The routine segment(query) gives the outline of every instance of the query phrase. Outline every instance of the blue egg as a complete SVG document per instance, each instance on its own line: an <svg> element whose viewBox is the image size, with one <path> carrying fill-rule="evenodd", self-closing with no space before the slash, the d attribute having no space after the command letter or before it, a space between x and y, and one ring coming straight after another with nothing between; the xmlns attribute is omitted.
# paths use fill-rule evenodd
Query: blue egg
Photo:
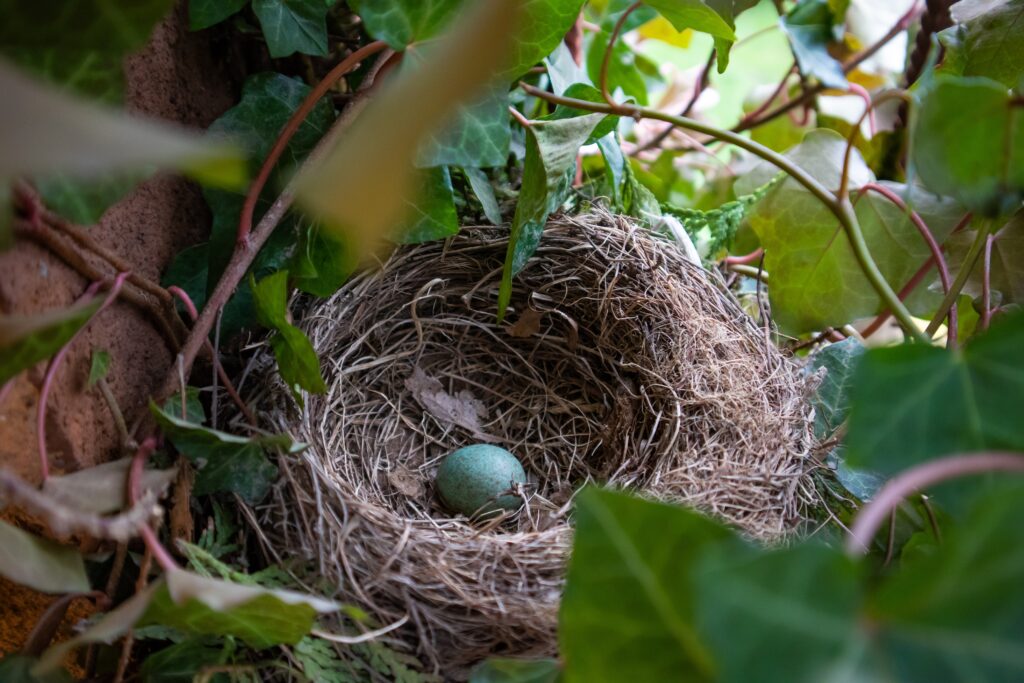
<svg viewBox="0 0 1024 683"><path fill-rule="evenodd" d="M522 506L522 498L507 493L514 485L526 483L526 474L519 460L508 450L490 444L473 444L459 449L446 456L439 467L436 479L437 488L442 501L453 511L476 518L492 516L503 510L513 512Z"/></svg>

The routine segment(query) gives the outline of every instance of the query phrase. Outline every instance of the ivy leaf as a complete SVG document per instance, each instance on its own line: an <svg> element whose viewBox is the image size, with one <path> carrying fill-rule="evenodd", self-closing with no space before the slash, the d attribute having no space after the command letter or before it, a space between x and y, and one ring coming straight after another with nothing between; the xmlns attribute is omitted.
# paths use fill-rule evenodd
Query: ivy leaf
<svg viewBox="0 0 1024 683"><path fill-rule="evenodd" d="M62 173L86 178L109 172L141 168L153 165L177 168L204 182L238 187L245 178L236 150L231 146L210 137L194 134L167 123L139 118L82 101L33 81L6 64L0 63L0 89L4 92L7 103L0 111L0 148L5 152L0 157L0 180L22 176L42 177L49 174Z"/></svg>
<svg viewBox="0 0 1024 683"><path fill-rule="evenodd" d="M428 39L439 34L461 5L461 0L352 0L351 5L354 11L360 16L368 34L379 40L383 40L396 50L403 50L410 44Z"/></svg>
<svg viewBox="0 0 1024 683"><path fill-rule="evenodd" d="M188 3L189 23L190 29L194 31L204 29L217 24L223 21L238 12L248 4L249 0L192 0Z"/></svg>
<svg viewBox="0 0 1024 683"><path fill-rule="evenodd" d="M773 278L769 293L774 319L784 333L796 335L830 326L841 325L878 312L881 305L876 292L864 276L845 235L833 214L820 201L790 178L773 187L751 211L747 219L765 250L765 268ZM885 278L895 289L901 288L930 256L930 251L906 213L877 193L869 193L857 199L856 214L869 250ZM846 141L834 131L818 130L808 133L803 143L786 155L831 190L837 188ZM916 209L940 244L950 233L960 213L955 202L934 196L918 188L882 183L897 194L910 197L906 202ZM775 167L759 166L737 182L736 193L748 193L776 175ZM855 189L875 179L856 151L851 160L850 187ZM914 311L927 312L934 303L934 297L924 296L908 303Z"/></svg>
<svg viewBox="0 0 1024 683"><path fill-rule="evenodd" d="M20 372L51 356L67 343L74 335L97 311L101 301L94 300L74 304L64 309L52 310L30 316L18 315L0 315L0 387Z"/></svg>
<svg viewBox="0 0 1024 683"><path fill-rule="evenodd" d="M111 360L110 353L103 349L95 349L91 356L89 375L86 384L87 388L91 388L108 374Z"/></svg>
<svg viewBox="0 0 1024 683"><path fill-rule="evenodd" d="M251 282L259 323L274 331L270 344L277 360L280 374L299 400L296 386L312 393L323 393L327 389L319 369L319 360L313 347L304 333L289 322L287 309L288 287L288 271L279 271L257 282Z"/></svg>
<svg viewBox="0 0 1024 683"><path fill-rule="evenodd" d="M827 0L806 0L796 5L781 19L781 24L789 39L796 60L803 74L815 77L823 86L843 90L848 89L849 85L841 65L828 51L829 44L842 39L842 29L836 26L837 21Z"/></svg>
<svg viewBox="0 0 1024 683"><path fill-rule="evenodd" d="M1000 82L1009 89L1019 86L1024 75L1024 47L1019 40L1007 39L1024 23L1024 0L962 0L949 8L956 25L940 32L939 38L945 49L941 72L967 76L983 76Z"/></svg>
<svg viewBox="0 0 1024 683"><path fill-rule="evenodd" d="M93 98L114 102L120 99L123 86L122 58L144 45L156 23L169 13L174 3L169 0L141 0L119 4L115 9L102 0L70 0L61 3L59 13L52 5L21 0L3 3L4 20L0 24L0 51L19 65L52 82ZM14 95L4 88L5 96L15 103Z"/></svg>
<svg viewBox="0 0 1024 683"><path fill-rule="evenodd" d="M45 593L81 593L90 591L90 587L82 556L76 549L62 546L30 534L0 520L0 575L14 582Z"/></svg>
<svg viewBox="0 0 1024 683"><path fill-rule="evenodd" d="M395 230L394 240L401 244L415 244L440 239L456 234L460 228L454 200L454 192L448 168L442 166L420 170L420 195L415 203L410 202L410 219Z"/></svg>
<svg viewBox="0 0 1024 683"><path fill-rule="evenodd" d="M750 679L751 672L756 671L758 682L771 683L850 680L843 677L843 660L854 658L867 647L866 639L860 631L856 617L862 598L859 567L839 550L811 542L792 547L769 551L751 548L744 552L732 546L718 553L715 549L700 551L690 562L697 564L695 590L699 596L696 623L720 665L715 680L725 683L740 683Z"/></svg>
<svg viewBox="0 0 1024 683"><path fill-rule="evenodd" d="M485 173L478 168L470 167L463 167L463 172L468 180L474 194L480 202L486 217L493 225L502 225L502 214L495 195L494 189Z"/></svg>
<svg viewBox="0 0 1024 683"><path fill-rule="evenodd" d="M618 493L587 488L577 497L575 538L560 614L560 648L565 661L565 678L567 682L584 681L592 683L629 680L711 680L715 663L705 641L697 633L694 623L697 596L694 585L694 562L686 560L698 557L714 545L738 543L726 528L693 512L665 504L648 502Z"/></svg>
<svg viewBox="0 0 1024 683"><path fill-rule="evenodd" d="M205 303L209 264L209 242L204 242L184 249L176 254L174 258L161 278L161 285L165 287L176 286L185 291L198 310L202 310ZM186 316L186 311L182 302L176 300L177 309L181 315Z"/></svg>
<svg viewBox="0 0 1024 683"><path fill-rule="evenodd" d="M420 151L416 162L419 167L446 166L473 166L482 168L503 166L508 159L511 136L510 122L508 114L509 100L508 90L502 81L488 87L483 95L475 102L459 108L453 123L428 136L426 143Z"/></svg>
<svg viewBox="0 0 1024 683"><path fill-rule="evenodd" d="M526 156L519 199L513 220L498 302L498 321L502 320L511 297L512 279L523 267L536 250L548 216L564 201L569 188L567 174L572 172L579 148L589 137L593 130L604 118L604 114L588 114L572 118L533 121L526 131Z"/></svg>
<svg viewBox="0 0 1024 683"><path fill-rule="evenodd" d="M73 508L101 515L115 512L127 506L126 486L131 458L121 459L86 468L66 475L48 477L43 485L43 492L58 502ZM165 470L144 469L141 479L141 489L154 491L158 495L162 495L174 480L177 474L177 469L173 467Z"/></svg>
<svg viewBox="0 0 1024 683"><path fill-rule="evenodd" d="M1024 344L1024 315L1018 314L997 319L986 333L976 338L963 350L953 352L929 346L913 345L874 349L866 353L856 373L852 391L846 454L850 463L891 474L939 455L990 449L1024 450L1024 424L1020 419L1020 406L1024 404L1024 371L1020 362L1020 350Z"/></svg>
<svg viewBox="0 0 1024 683"><path fill-rule="evenodd" d="M484 662L475 669L470 676L469 683L555 683L560 680L561 671L557 661L549 659L535 660L526 660L493 658Z"/></svg>
<svg viewBox="0 0 1024 683"><path fill-rule="evenodd" d="M429 52L422 60L399 72L362 110L347 134L317 164L305 166L297 180L297 197L330 228L346 235L359 255L376 248L401 220L403 210L414 196L414 157L424 140L449 119L459 105L472 100L494 77L494 73L506 58L511 40L507 26L519 17L518 3L505 0L475 4L460 15L451 29L421 49Z"/></svg>
<svg viewBox="0 0 1024 683"><path fill-rule="evenodd" d="M226 663L230 654L223 642L213 638L192 637L148 655L139 670L139 674L143 683L192 683L202 669L208 666Z"/></svg>
<svg viewBox="0 0 1024 683"><path fill-rule="evenodd" d="M840 342L831 344L816 352L811 358L811 369L816 372L824 367L826 373L812 400L812 404L815 410L815 434L817 438L824 439L831 435L845 420L849 409L849 393L853 385L854 374L866 350L857 339L849 338Z"/></svg>
<svg viewBox="0 0 1024 683"><path fill-rule="evenodd" d="M251 504L256 504L265 496L277 476L277 468L266 458L265 449L281 448L287 452L294 452L302 447L283 436L246 438L207 428L176 416L151 403L150 410L160 427L176 449L189 458L198 469L194 489L195 495L204 495L218 492L234 492Z"/></svg>
<svg viewBox="0 0 1024 683"><path fill-rule="evenodd" d="M647 85L636 64L638 56L624 41L618 40L613 47L608 66L607 79L609 90L613 92L620 88L625 95L644 107L648 104ZM593 82L599 83L601 68L611 33L603 30L595 34L587 51L586 58L587 73Z"/></svg>
<svg viewBox="0 0 1024 683"><path fill-rule="evenodd" d="M324 298L331 296L347 281L358 265L353 257L353 251L350 246L337 239L335 235L324 230L319 224L313 223L303 228L299 242L289 262L289 269L296 287L302 291Z"/></svg>
<svg viewBox="0 0 1024 683"><path fill-rule="evenodd" d="M583 83L575 83L567 87L563 93L564 97L592 102L604 102L600 91L591 85ZM602 138L616 130L619 120L619 116L608 115L596 126L587 139L584 144L593 144ZM553 113L543 120L557 120L582 116L589 113L585 111L562 105L558 105Z"/></svg>
<svg viewBox="0 0 1024 683"><path fill-rule="evenodd" d="M1001 304L1016 303L1024 303L1024 209L1015 213L1004 226L993 234L993 239L989 278L991 290L1001 294ZM962 266L971 245L977 236L975 231L965 230L952 235L943 246L948 253L947 260L951 272L957 272ZM962 291L972 297L981 296L983 291L983 260L979 259Z"/></svg>
<svg viewBox="0 0 1024 683"><path fill-rule="evenodd" d="M173 627L185 633L201 635L229 635L239 638L251 647L258 650L281 644L293 645L309 633L316 615L338 611L341 607L333 602L286 590L272 590L204 577L182 570L173 570L167 573L165 583L154 595L138 625L157 624Z"/></svg>
<svg viewBox="0 0 1024 683"><path fill-rule="evenodd" d="M742 12L757 4L756 0L709 0L705 3L700 0L659 0L647 3L656 8L663 17L668 20L677 31L691 29L707 33L713 37L715 46L718 72L722 73L727 69L731 46L737 39L735 32L735 18Z"/></svg>
<svg viewBox="0 0 1024 683"><path fill-rule="evenodd" d="M916 555L900 572L888 578L873 595L868 607L866 622L874 632L881 666L893 680L914 681L1015 681L1024 678L1024 658L1021 654L1021 626L1024 622L1024 584L1019 580L1024 570L1024 539L1020 523L1024 490L1019 483L984 495L962 525L956 525L933 553Z"/></svg>
<svg viewBox="0 0 1024 683"><path fill-rule="evenodd" d="M965 78L939 75L916 95L919 106L913 117L910 143L912 168L925 186L937 193L955 197L973 212L993 217L1016 210L1024 196L1024 108L1012 105L1006 87L995 81L979 77Z"/></svg>
<svg viewBox="0 0 1024 683"><path fill-rule="evenodd" d="M147 171L113 173L90 179L83 179L61 174L48 175L35 183L36 187L46 206L64 218L81 225L93 225L98 223L106 210L129 193L143 180L150 175Z"/></svg>
<svg viewBox="0 0 1024 683"><path fill-rule="evenodd" d="M286 57L296 52L322 57L327 55L327 38L326 15L331 5L321 0L252 0L253 10L260 22L272 58Z"/></svg>

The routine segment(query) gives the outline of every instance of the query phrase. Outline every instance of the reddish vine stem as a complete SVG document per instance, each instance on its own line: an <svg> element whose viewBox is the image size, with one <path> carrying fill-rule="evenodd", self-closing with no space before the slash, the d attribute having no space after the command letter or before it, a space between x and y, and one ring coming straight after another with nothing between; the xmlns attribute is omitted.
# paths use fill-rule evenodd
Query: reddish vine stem
<svg viewBox="0 0 1024 683"><path fill-rule="evenodd" d="M995 236L990 233L986 239L983 255L982 270L982 308L979 321L979 328L983 331L987 329L990 323L991 317L991 254ZM955 310L955 305L951 310Z"/></svg>
<svg viewBox="0 0 1024 683"><path fill-rule="evenodd" d="M214 367L218 377L224 386L226 392L242 413L248 423L253 427L257 426L257 421L255 416L241 397L220 361L219 356L207 338L204 346L211 356ZM177 286L170 286L167 291L177 298L182 301L193 323L198 317L198 312L194 303L186 292Z"/></svg>
<svg viewBox="0 0 1024 683"><path fill-rule="evenodd" d="M387 44L382 41L374 41L350 54L331 70L312 90L285 125L263 163L246 196L240 215L237 240L240 246L247 241L252 228L255 207L259 197L273 169L293 136L315 106L337 81L354 69L363 60L387 48Z"/></svg>
<svg viewBox="0 0 1024 683"><path fill-rule="evenodd" d="M865 110L857 120L848 136L844 154L839 186L837 194L841 199L849 196L849 178L852 155L860 134L860 129L865 119L873 113L875 107L893 99L901 99L907 102L910 98L909 93L902 90L892 90L883 92L874 98L868 98Z"/></svg>
<svg viewBox="0 0 1024 683"><path fill-rule="evenodd" d="M48 364L40 390L37 408L37 440L42 480L45 481L49 476L49 466L46 442L46 413L48 398L56 374L71 345L88 324L88 320L82 327L78 329L53 357ZM91 316L90 321L111 304L116 298L121 290L128 273L120 273L115 278L108 294L95 313ZM78 301L91 300L96 294L103 282L93 282Z"/></svg>
<svg viewBox="0 0 1024 683"><path fill-rule="evenodd" d="M614 27L604 54L600 70L599 83L602 96L609 105L616 106L608 87L608 71L612 52L615 44L629 15L644 3L638 0L632 4L621 14Z"/></svg>
<svg viewBox="0 0 1024 683"><path fill-rule="evenodd" d="M1024 472L1024 456L1018 453L1002 452L983 452L974 454L960 454L926 462L908 469L888 481L869 503L861 509L854 522L847 537L845 547L848 554L853 555L864 554L869 550L871 542L881 525L892 511L908 496L945 481L986 472Z"/></svg>
<svg viewBox="0 0 1024 683"><path fill-rule="evenodd" d="M147 437L140 445L133 456L129 469L127 484L127 492L130 505L134 506L142 494L141 479L146 462L156 446L156 437ZM165 571L170 571L178 569L178 565L159 541L151 526L147 523L140 526L139 533L152 556Z"/></svg>
<svg viewBox="0 0 1024 683"><path fill-rule="evenodd" d="M940 246L923 220L917 212L910 209L899 195L882 185L872 182L861 186L857 198L865 195L871 191L878 193L909 215L912 223L917 229L928 246L932 256L931 260L937 266L944 293L948 293L951 286L951 278L948 267ZM955 306L949 309L948 317L947 344L949 348L955 348L957 339L957 312Z"/></svg>
<svg viewBox="0 0 1024 683"><path fill-rule="evenodd" d="M294 201L294 188L290 183L268 209L248 237L238 243L221 277L195 322L179 354L177 362L153 396L158 402L173 394L179 381L179 375L187 374L214 324L219 312L228 301L263 245L273 232ZM361 100L355 99L317 144L307 159L308 163L320 157L333 145L337 137L348 125L361 108ZM328 91L329 86L324 86L323 82L313 89L293 116L296 121L300 111L309 111L317 99ZM343 64L351 71L367 54L366 50L377 43L372 43L348 56L332 73L340 72ZM290 121L282 131L282 135L298 127ZM372 81L364 81L364 86L372 85ZM366 79L372 79L375 74L369 74ZM376 47L375 52L384 48Z"/></svg>
<svg viewBox="0 0 1024 683"><path fill-rule="evenodd" d="M725 258L723 262L726 266L750 264L760 260L764 253L764 249L760 247L758 249L748 254L741 256L730 256Z"/></svg>
<svg viewBox="0 0 1024 683"><path fill-rule="evenodd" d="M843 74L848 74L863 62L871 57L898 35L908 28L909 24L921 13L920 7L916 2L894 25L886 34L872 45L853 56L842 65ZM819 83L805 91L801 96L768 112L758 119L742 120L730 130L737 133L745 131L763 124L800 106L807 105L819 94L828 88Z"/></svg>

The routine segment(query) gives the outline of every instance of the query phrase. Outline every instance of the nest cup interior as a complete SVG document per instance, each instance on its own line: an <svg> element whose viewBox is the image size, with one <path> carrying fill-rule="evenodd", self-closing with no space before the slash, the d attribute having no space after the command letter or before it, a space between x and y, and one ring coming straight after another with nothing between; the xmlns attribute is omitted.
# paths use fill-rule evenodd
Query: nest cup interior
<svg viewBox="0 0 1024 683"><path fill-rule="evenodd" d="M398 248L381 267L358 275L329 300L310 307L300 322L321 358L328 391L297 407L281 382L269 382L259 403L266 422L310 445L304 453L278 459L284 476L272 499L251 517L272 556L317 558L320 573L340 585L341 597L373 612L381 624L409 620L407 644L448 675L491 654L554 654L557 607L571 542L571 501L582 484L593 481L694 505L738 526L753 538L776 539L798 523L803 503L813 497L806 478L813 442L805 378L713 278L670 242L605 212L549 222L537 253L516 278L508 321L496 322L497 297L507 243L507 228L465 228L450 241ZM493 443L514 452L528 473L527 505L511 518L480 525L444 508L433 481L442 458L472 443Z"/></svg>

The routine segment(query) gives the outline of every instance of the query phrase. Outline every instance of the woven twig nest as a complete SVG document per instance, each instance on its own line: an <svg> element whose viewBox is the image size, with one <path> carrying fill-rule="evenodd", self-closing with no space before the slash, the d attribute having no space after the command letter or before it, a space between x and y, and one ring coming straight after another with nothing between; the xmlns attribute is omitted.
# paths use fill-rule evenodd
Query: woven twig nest
<svg viewBox="0 0 1024 683"><path fill-rule="evenodd" d="M601 212L549 222L536 255L516 279L510 323L496 324L496 300L507 243L507 229L467 228L447 242L400 248L378 269L357 276L328 301L315 305L300 323L322 359L328 391L297 408L280 382L263 409L274 423L311 447L281 463L286 475L272 502L256 512L263 532L281 557L316 557L321 572L341 586L342 598L372 611L382 624L409 617L408 642L449 676L492 653L551 654L555 649L556 614L571 537L573 494L590 481L695 505L762 539L779 538L799 520L812 439L804 378L713 278L670 242L617 217ZM432 483L440 460L455 448L481 442L500 444L518 456L528 472L527 505L515 517L482 526L444 510Z"/></svg>

